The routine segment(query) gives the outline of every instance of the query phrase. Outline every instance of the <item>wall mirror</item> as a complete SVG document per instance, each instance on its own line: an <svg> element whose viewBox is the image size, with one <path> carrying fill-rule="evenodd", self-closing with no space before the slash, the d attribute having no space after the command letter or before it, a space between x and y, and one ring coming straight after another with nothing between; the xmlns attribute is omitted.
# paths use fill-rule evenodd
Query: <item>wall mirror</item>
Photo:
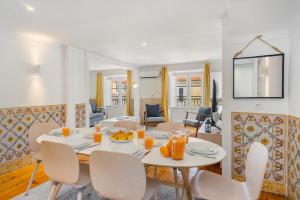
<svg viewBox="0 0 300 200"><path fill-rule="evenodd" d="M261 56L249 57L233 58L233 98L284 98L284 54L275 54L273 55L267 55Z"/></svg>

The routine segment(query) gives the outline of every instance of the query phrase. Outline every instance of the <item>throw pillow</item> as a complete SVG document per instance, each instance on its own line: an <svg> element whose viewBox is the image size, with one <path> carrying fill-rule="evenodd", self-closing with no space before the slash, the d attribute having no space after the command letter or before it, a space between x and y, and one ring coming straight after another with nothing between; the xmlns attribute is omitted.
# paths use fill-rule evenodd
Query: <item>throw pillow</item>
<svg viewBox="0 0 300 200"><path fill-rule="evenodd" d="M161 117L160 111L160 107L159 104L152 105L148 104L146 104L147 117Z"/></svg>

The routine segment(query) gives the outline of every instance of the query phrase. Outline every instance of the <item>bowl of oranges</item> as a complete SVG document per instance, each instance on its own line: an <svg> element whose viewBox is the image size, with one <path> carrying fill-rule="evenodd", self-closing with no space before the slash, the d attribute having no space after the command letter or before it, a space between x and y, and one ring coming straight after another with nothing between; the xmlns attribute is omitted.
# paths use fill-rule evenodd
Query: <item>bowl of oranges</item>
<svg viewBox="0 0 300 200"><path fill-rule="evenodd" d="M127 132L125 131L120 130L120 131L114 133L109 136L111 137L109 137L112 142L125 143L127 143L133 141L134 137L134 133L130 131Z"/></svg>

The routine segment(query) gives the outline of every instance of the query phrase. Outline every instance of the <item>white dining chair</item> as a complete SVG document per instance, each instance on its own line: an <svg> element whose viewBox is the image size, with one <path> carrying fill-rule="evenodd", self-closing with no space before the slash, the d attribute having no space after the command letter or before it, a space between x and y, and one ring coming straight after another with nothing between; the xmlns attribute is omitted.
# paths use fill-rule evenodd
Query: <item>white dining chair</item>
<svg viewBox="0 0 300 200"><path fill-rule="evenodd" d="M28 135L29 146L32 152L33 159L35 160L35 165L34 170L30 178L25 194L27 196L29 193L31 187L36 175L39 165L41 162L42 161L40 149L40 144L36 141L38 137L49 132L50 131L59 127L60 126L56 123L52 121L45 122L43 123L36 121L36 123L35 121L31 127L30 127Z"/></svg>
<svg viewBox="0 0 300 200"><path fill-rule="evenodd" d="M226 199L235 200L252 200L259 199L260 194L263 183L265 171L267 166L268 158L268 152L267 148L263 145L256 142L251 145L247 158L245 173L246 182L239 182L225 177L211 172L205 171L199 171L194 177L191 182L192 192L193 196L197 198L201 198L215 200L222 200Z"/></svg>
<svg viewBox="0 0 300 200"><path fill-rule="evenodd" d="M117 200L150 200L153 195L156 199L156 192L159 187L159 183L155 180L146 178L145 170L143 164L140 159L132 155L125 154L112 152L99 151L95 151L91 153L90 162L90 169L92 184L95 190L99 193L101 197Z"/></svg>
<svg viewBox="0 0 300 200"><path fill-rule="evenodd" d="M114 127L118 127L127 129L128 130L137 130L138 124L139 123L135 121L125 120L121 120L123 121L118 121L114 123Z"/></svg>
<svg viewBox="0 0 300 200"><path fill-rule="evenodd" d="M77 200L81 200L82 196L82 189L86 186L91 182L90 178L89 167L87 164L80 164L77 156L73 148L69 145L65 144L46 141L42 141L41 146L41 150L43 161L45 171L49 178L53 183L49 196L49 200L55 199L61 184L66 184L71 185L79 189L77 196Z"/></svg>

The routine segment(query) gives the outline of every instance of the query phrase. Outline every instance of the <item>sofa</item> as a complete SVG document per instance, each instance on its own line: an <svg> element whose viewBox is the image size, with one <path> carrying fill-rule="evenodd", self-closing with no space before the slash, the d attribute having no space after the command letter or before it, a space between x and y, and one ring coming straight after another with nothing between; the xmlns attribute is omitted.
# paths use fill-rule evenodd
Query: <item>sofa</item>
<svg viewBox="0 0 300 200"><path fill-rule="evenodd" d="M92 127L93 127L96 122L102 121L105 117L105 110L104 108L100 108L96 106L96 103L92 102L90 104L89 121L89 126Z"/></svg>

